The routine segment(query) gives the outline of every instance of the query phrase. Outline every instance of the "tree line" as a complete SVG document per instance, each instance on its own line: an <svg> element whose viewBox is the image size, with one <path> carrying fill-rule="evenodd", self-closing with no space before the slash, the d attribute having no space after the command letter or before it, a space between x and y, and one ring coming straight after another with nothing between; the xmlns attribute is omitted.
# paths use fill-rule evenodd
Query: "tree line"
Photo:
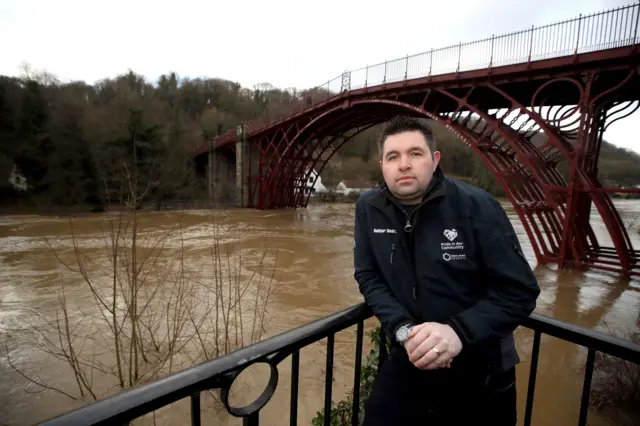
<svg viewBox="0 0 640 426"><path fill-rule="evenodd" d="M144 193L147 201L159 206L166 200L206 199L205 180L196 176L196 169L191 152L221 128L223 132L241 122L261 116L299 99L304 92L293 89L278 89L265 82L248 89L233 81L210 78L180 78L174 73L162 75L153 83L133 71L92 84L79 81L63 83L47 73L31 73L27 68L21 78L0 76L0 205L79 206L100 210L107 204L129 203L132 185L136 186L134 193ZM344 179L367 178L373 182L382 180L377 158L378 126L355 137L342 148L323 170L322 177L330 186ZM456 136L434 123L439 149L442 153L442 167L447 173L467 180L497 195L502 195L498 184L481 162ZM602 153L600 174L609 183L624 186L640 184L640 171L637 166L640 156L606 143Z"/></svg>

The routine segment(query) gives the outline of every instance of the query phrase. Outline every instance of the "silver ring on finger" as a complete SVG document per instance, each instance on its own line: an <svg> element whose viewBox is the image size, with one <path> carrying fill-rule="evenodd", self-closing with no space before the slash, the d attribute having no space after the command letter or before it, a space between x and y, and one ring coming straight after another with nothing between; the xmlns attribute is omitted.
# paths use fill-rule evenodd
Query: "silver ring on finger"
<svg viewBox="0 0 640 426"><path fill-rule="evenodd" d="M436 354L440 354L440 351L435 347L432 348L432 349Z"/></svg>

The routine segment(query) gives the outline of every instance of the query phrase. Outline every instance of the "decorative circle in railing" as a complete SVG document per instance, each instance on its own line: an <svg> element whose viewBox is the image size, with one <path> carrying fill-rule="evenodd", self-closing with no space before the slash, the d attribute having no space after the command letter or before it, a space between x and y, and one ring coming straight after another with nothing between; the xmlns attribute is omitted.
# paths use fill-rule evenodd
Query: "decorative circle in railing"
<svg viewBox="0 0 640 426"><path fill-rule="evenodd" d="M254 413L263 408L273 395L276 389L278 382L278 373L277 366L270 363L262 361L247 365L242 369L230 374L230 378L229 385L221 389L221 395L223 403L229 413L237 417L244 417ZM240 386L243 379L239 378L244 372L248 373L243 376L258 376L262 373L255 368L260 366L267 366L269 373L269 379L261 394L252 402L242 406L232 406L229 402L230 394L242 394L242 390L236 391L232 391L234 383ZM251 388L256 389L256 383L252 383Z"/></svg>

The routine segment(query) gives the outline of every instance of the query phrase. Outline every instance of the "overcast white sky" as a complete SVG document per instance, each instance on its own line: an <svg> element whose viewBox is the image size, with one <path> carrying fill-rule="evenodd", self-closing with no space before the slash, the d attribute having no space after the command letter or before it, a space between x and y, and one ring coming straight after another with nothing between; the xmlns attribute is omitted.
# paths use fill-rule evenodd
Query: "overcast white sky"
<svg viewBox="0 0 640 426"><path fill-rule="evenodd" d="M287 0L154 0L0 0L0 75L20 75L22 63L27 62L35 69L45 69L63 81L82 80L92 83L106 77L113 77L131 69L153 81L162 74L174 71L181 77L219 77L236 81L248 88L259 82L268 82L278 87L310 88L339 75L344 69L354 69L426 50L528 28L632 3L628 0L328 0L321 1ZM605 134L606 139L618 145L639 151L640 112L613 124Z"/></svg>

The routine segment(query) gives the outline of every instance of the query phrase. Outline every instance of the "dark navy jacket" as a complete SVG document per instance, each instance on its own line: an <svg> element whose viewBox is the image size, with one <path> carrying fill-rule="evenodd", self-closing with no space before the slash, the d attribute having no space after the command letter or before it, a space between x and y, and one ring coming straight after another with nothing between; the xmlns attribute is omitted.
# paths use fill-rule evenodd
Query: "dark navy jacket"
<svg viewBox="0 0 640 426"><path fill-rule="evenodd" d="M396 329L406 323L438 322L451 325L463 342L463 349L459 358L472 351L471 358L496 372L504 371L519 362L513 339L513 331L534 310L540 290L536 279L524 255L512 225L499 202L487 193L473 186L448 178L437 168L432 184L418 207L409 216L385 186L362 193L356 204L354 245L355 277L366 302L381 322L383 329L393 342Z"/></svg>

